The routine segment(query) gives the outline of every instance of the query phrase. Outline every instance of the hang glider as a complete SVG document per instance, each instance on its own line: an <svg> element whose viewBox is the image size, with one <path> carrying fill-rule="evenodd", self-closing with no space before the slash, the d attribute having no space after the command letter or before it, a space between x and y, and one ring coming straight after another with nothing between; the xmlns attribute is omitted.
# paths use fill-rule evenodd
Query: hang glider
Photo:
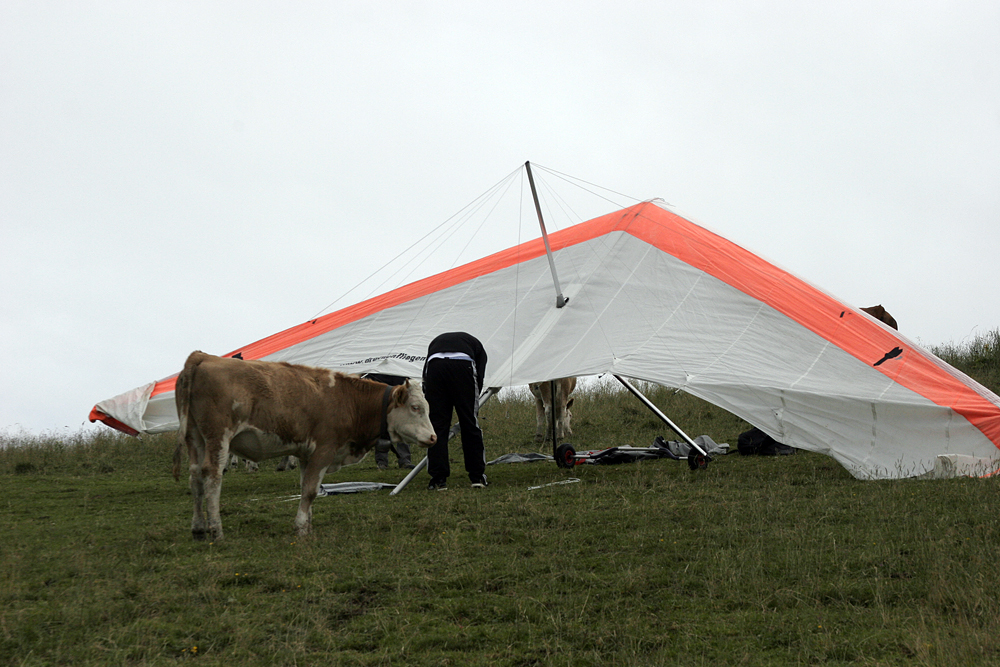
<svg viewBox="0 0 1000 667"><path fill-rule="evenodd" d="M986 475L1000 466L1000 397L882 323L673 212L665 203L654 199L584 222L396 289L233 350L229 355L326 367L338 371L420 376L428 342L440 331L465 330L482 340L490 357L485 386L517 386L558 377L610 374L677 388L732 412L787 445L832 456L856 477L869 479L917 476L933 471L937 457L961 458ZM97 404L90 418L129 433L153 433L178 429L174 400L174 375ZM554 305L551 262L558 266L564 307Z"/></svg>

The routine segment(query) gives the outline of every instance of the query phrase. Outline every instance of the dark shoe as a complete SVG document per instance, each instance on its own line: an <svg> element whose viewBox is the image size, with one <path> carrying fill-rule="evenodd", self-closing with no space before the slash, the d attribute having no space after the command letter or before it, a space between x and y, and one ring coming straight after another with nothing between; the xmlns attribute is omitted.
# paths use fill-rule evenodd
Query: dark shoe
<svg viewBox="0 0 1000 667"><path fill-rule="evenodd" d="M471 487L474 488L485 488L488 484L487 478L485 474L483 474L480 479L472 482Z"/></svg>
<svg viewBox="0 0 1000 667"><path fill-rule="evenodd" d="M447 483L445 479L432 479L428 486L428 491L442 491L447 489Z"/></svg>
<svg viewBox="0 0 1000 667"><path fill-rule="evenodd" d="M402 463L398 466L402 469L405 469L410 470L414 469L416 466L410 463L406 463L404 464Z"/></svg>
<svg viewBox="0 0 1000 667"><path fill-rule="evenodd" d="M388 468L388 464L382 462L378 462L376 467L380 470L387 470Z"/></svg>

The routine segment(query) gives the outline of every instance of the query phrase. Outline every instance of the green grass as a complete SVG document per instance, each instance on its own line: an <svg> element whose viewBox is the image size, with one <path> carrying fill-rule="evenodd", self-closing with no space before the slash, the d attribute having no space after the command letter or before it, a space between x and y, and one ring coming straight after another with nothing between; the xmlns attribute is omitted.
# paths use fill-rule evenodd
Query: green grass
<svg viewBox="0 0 1000 667"><path fill-rule="evenodd" d="M982 335L977 336L964 343L943 345L931 349L935 354L950 364L969 375L994 392L1000 394L1000 329L995 329Z"/></svg>
<svg viewBox="0 0 1000 667"><path fill-rule="evenodd" d="M425 472L398 496L375 492L317 499L312 537L297 540L292 527L298 476L264 464L260 473L230 472L223 486L224 543L193 542L189 533L191 503L186 484L170 477L173 435L135 440L105 431L69 438L7 437L0 452L0 665L16 665L431 665L1000 665L1000 490L995 479L857 481L830 458L807 453L778 458L719 457L702 472L669 460L562 470L550 462L489 467L490 488L475 491L463 483L460 447L452 446L453 484L447 492L427 493ZM574 444L581 448L649 444L657 434L671 436L636 398L601 384L579 394L574 409ZM504 391L482 409L488 459L510 452L549 451L533 442L534 414L524 392ZM692 436L704 433L734 446L746 423L691 397L645 386L651 399ZM404 471L378 471L371 457L326 479L398 482ZM961 357L967 373L996 371L996 358ZM581 482L527 490L575 476Z"/></svg>

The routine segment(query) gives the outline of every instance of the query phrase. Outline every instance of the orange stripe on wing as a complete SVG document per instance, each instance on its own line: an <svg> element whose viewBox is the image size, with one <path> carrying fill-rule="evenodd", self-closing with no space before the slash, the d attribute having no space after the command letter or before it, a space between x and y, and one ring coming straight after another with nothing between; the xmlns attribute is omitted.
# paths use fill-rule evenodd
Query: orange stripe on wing
<svg viewBox="0 0 1000 667"><path fill-rule="evenodd" d="M865 363L873 366L889 354L896 358L875 367L884 375L938 405L951 408L965 417L1000 449L1000 408L925 354L870 318L858 315L825 293L735 244L677 215L651 204L643 207L626 229L628 233L649 243L770 306Z"/></svg>

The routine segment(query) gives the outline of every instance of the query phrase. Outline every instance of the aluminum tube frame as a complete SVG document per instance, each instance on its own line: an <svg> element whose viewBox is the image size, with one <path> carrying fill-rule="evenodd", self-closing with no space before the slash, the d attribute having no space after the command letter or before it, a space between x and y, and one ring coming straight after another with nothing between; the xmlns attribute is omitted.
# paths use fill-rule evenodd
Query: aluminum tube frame
<svg viewBox="0 0 1000 667"><path fill-rule="evenodd" d="M710 460L712 459L705 450L697 444L661 411L645 396L624 378L618 375L613 376L642 402L668 426L672 430L696 451Z"/></svg>
<svg viewBox="0 0 1000 667"><path fill-rule="evenodd" d="M541 231L556 294L556 307L561 308L565 306L569 299L563 296L549 242L531 169L530 165L530 161L526 161L525 167Z"/></svg>

